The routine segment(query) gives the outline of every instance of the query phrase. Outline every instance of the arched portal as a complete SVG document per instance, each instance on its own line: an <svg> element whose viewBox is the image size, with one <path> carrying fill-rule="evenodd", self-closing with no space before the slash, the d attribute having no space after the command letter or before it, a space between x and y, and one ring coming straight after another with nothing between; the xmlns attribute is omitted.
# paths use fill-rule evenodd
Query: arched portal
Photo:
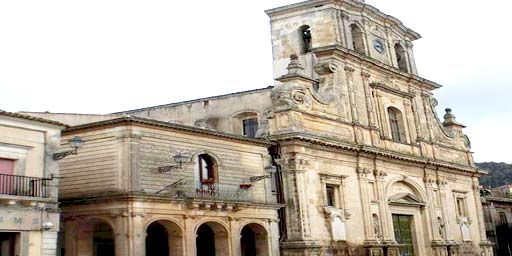
<svg viewBox="0 0 512 256"><path fill-rule="evenodd" d="M86 220L77 224L75 228L76 240L76 250L78 255L106 256L110 256L115 255L115 243L114 232L113 228L110 224L103 220L94 218Z"/></svg>
<svg viewBox="0 0 512 256"><path fill-rule="evenodd" d="M93 256L108 256L115 255L114 235L112 227L106 222L100 222L95 225L93 235Z"/></svg>
<svg viewBox="0 0 512 256"><path fill-rule="evenodd" d="M147 233L146 240L146 255L157 256L183 256L183 245L182 232L180 227L174 223L170 221L166 220L160 220L152 223L147 227L146 232Z"/></svg>
<svg viewBox="0 0 512 256"><path fill-rule="evenodd" d="M260 256L269 255L268 236L267 232L264 227L258 224L253 223L247 225L242 228L241 233L240 239L241 247L241 256Z"/></svg>
<svg viewBox="0 0 512 256"><path fill-rule="evenodd" d="M390 229L392 233L391 235L399 246L400 255L426 255L425 246L429 242L424 235L426 231L424 224L428 222L425 212L425 207L426 203L424 198L424 192L421 187L417 186L415 182L410 179L405 178L390 182L387 188L388 204L389 213L388 217L388 221L391 225Z"/></svg>
<svg viewBox="0 0 512 256"><path fill-rule="evenodd" d="M198 227L196 234L196 248L197 256L218 256L229 255L229 250L228 233L226 229L220 224L215 222L206 222Z"/></svg>

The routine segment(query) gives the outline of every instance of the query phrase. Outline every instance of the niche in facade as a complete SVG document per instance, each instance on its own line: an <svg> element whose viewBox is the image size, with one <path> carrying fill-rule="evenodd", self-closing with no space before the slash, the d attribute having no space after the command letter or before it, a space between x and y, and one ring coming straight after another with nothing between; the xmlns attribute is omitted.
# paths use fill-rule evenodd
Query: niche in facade
<svg viewBox="0 0 512 256"><path fill-rule="evenodd" d="M301 53L305 53L310 52L312 46L312 42L311 27L307 25L304 25L299 28L300 44Z"/></svg>
<svg viewBox="0 0 512 256"><path fill-rule="evenodd" d="M397 64L399 69L404 72L408 72L407 62L406 58L406 54L405 49L401 46L402 45L398 43L394 45L396 57Z"/></svg>

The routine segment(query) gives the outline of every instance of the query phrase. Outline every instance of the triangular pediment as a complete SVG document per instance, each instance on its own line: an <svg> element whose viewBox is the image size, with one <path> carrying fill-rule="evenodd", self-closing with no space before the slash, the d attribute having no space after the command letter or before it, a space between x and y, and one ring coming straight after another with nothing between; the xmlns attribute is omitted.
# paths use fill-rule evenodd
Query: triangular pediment
<svg viewBox="0 0 512 256"><path fill-rule="evenodd" d="M389 198L389 203L392 204L410 205L423 206L425 205L425 201L424 203L421 199L414 195L410 193L399 193Z"/></svg>

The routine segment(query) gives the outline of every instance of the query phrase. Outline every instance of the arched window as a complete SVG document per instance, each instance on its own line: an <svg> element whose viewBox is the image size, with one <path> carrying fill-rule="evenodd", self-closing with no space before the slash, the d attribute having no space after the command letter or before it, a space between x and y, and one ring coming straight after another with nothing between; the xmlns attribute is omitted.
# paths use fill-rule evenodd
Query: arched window
<svg viewBox="0 0 512 256"><path fill-rule="evenodd" d="M301 41L300 43L301 45L301 49L302 53L306 53L310 51L311 50L312 42L311 28L307 25L304 25L299 28L300 37Z"/></svg>
<svg viewBox="0 0 512 256"><path fill-rule="evenodd" d="M216 171L217 165L214 159L210 156L206 154L200 154L198 157L197 168L198 174L197 172L197 177L201 184L210 183L215 183L216 181Z"/></svg>
<svg viewBox="0 0 512 256"><path fill-rule="evenodd" d="M361 54L365 54L365 49L363 37L363 33L359 26L355 24L350 25L352 39L353 49L353 50Z"/></svg>
<svg viewBox="0 0 512 256"><path fill-rule="evenodd" d="M407 62L405 49L398 43L394 46L395 49L396 59L398 66L398 67L401 71L408 72Z"/></svg>
<svg viewBox="0 0 512 256"><path fill-rule="evenodd" d="M388 110L388 114L390 126L391 136L394 141L403 142L405 142L405 132L402 114L399 110L393 107L389 107Z"/></svg>

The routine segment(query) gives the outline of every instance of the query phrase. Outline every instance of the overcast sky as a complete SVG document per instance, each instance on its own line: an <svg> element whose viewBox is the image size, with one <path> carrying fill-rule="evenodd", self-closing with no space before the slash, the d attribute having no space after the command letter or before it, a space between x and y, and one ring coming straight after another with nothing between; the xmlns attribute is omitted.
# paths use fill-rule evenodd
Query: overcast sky
<svg viewBox="0 0 512 256"><path fill-rule="evenodd" d="M108 113L263 87L272 85L272 64L269 22L264 10L299 1L283 0L232 1L89 0L85 1L60 0L26 0L22 1L0 1L0 85L2 89L0 109L11 111L37 111L91 113ZM511 49L507 46L512 40L510 31L512 2L507 0L367 0L368 4L400 19L407 26L421 34L423 38L414 43L419 75L444 85L434 93L440 103L438 113L447 107L452 107L458 121L468 126L466 132L470 136L476 161L497 161L512 162L512 102L512 67L509 63L512 59Z"/></svg>

